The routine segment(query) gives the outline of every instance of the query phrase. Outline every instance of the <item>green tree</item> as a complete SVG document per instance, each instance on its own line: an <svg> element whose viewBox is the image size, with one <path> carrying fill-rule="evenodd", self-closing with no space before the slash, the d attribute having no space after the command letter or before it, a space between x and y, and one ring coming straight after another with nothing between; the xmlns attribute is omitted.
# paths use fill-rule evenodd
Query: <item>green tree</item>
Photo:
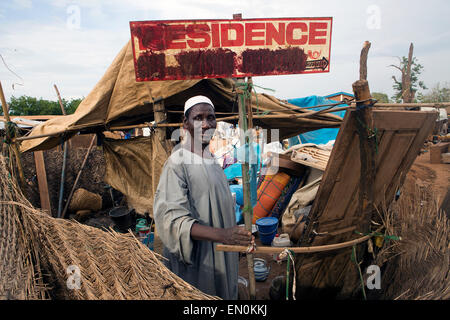
<svg viewBox="0 0 450 320"><path fill-rule="evenodd" d="M378 102L383 103L389 103L390 101L388 95L384 93L378 92L372 92L371 94L374 99L378 100Z"/></svg>
<svg viewBox="0 0 450 320"><path fill-rule="evenodd" d="M24 96L16 97L12 96L9 103L8 102L10 115L61 115L62 113L60 106L58 101L53 101L22 95ZM65 99L62 99L62 103L65 110L67 114L72 114L76 109L80 103L81 103L82 99L72 99L69 101Z"/></svg>
<svg viewBox="0 0 450 320"><path fill-rule="evenodd" d="M423 94L419 93L417 98L419 102L426 103L449 102L450 102L450 84L446 83L444 83L442 87L440 83L437 83L431 90L431 91L426 94Z"/></svg>
<svg viewBox="0 0 450 320"><path fill-rule="evenodd" d="M392 99L398 103L402 102L406 103L411 102L416 102L415 95L419 87L420 88L426 90L427 88L423 81L419 81L419 77L423 69L423 67L413 55L413 44L411 43L408 57L403 56L400 60L398 66L392 64L391 66L398 69L401 73L401 79L399 82L394 75L393 77L394 83L393 87L395 92Z"/></svg>

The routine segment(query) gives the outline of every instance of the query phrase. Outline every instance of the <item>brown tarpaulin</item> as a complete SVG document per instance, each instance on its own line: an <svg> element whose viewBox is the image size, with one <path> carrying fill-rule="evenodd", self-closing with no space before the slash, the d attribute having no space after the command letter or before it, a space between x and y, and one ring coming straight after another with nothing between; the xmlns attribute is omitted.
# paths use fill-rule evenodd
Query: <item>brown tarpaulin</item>
<svg viewBox="0 0 450 320"><path fill-rule="evenodd" d="M236 91L234 81L230 79L216 79L165 81L136 82L131 42L127 42L112 63L102 78L88 95L81 103L74 114L49 120L33 129L30 136L49 134L54 136L22 141L21 152L51 149L60 143L60 136L69 137L80 130L102 131L111 126L141 124L153 120L153 102L163 98L165 107L173 111L182 111L186 99L197 94L209 96L215 105L217 112L237 113ZM283 139L297 134L325 127L338 127L342 121L338 116L327 113L306 118L288 119L255 119L254 124L265 128L280 129L279 139ZM253 113L269 111L276 112L270 114L288 114L311 111L300 111L298 107L284 102L272 96L264 94L252 95L252 101ZM175 116L171 122L180 122L180 118Z"/></svg>
<svg viewBox="0 0 450 320"><path fill-rule="evenodd" d="M103 146L106 167L105 174L105 182L126 195L128 204L138 212L143 214L147 212L153 217L153 196L157 187L162 168L170 153L165 150L154 134L149 137L142 137L124 140L119 140L105 139Z"/></svg>

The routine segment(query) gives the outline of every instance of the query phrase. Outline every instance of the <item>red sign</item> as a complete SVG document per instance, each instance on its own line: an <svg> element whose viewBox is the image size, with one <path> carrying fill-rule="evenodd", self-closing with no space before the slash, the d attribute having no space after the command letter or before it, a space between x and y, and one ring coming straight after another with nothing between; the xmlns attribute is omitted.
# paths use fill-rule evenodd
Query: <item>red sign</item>
<svg viewBox="0 0 450 320"><path fill-rule="evenodd" d="M235 77L329 72L332 23L332 18L293 18L232 20L148 21L130 22L136 77L137 81Z"/></svg>

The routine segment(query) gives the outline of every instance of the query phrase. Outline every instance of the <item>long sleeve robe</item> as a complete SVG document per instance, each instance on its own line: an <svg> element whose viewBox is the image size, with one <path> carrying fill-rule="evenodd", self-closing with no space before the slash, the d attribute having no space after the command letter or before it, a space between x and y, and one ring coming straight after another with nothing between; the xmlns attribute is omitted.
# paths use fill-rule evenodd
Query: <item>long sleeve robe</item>
<svg viewBox="0 0 450 320"><path fill-rule="evenodd" d="M210 295L215 295L225 299L237 299L238 265L238 253L214 251L215 244L210 241L193 240L189 234L193 223L219 228L227 228L236 225L232 196L225 176L220 166L213 160L203 158L184 148L180 148L167 159L161 174L154 201L154 213L156 229L164 245L163 255L168 258L167 267L173 272L195 287Z"/></svg>

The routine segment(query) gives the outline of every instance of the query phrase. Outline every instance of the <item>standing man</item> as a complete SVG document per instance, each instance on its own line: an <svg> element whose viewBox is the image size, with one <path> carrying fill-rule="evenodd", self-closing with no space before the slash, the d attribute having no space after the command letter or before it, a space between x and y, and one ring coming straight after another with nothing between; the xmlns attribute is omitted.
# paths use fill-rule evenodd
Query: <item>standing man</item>
<svg viewBox="0 0 450 320"><path fill-rule="evenodd" d="M195 287L208 294L218 296L224 299L237 299L238 273L238 253L215 251L215 243L242 245L248 245L254 240L250 232L241 227L236 226L236 220L231 193L225 176L222 169L209 151L209 143L216 127L216 120L213 103L206 96L194 96L185 102L183 126L185 133L183 140L165 163L154 199L154 213L156 228L164 245L163 255L168 258L167 267L173 272Z"/></svg>

